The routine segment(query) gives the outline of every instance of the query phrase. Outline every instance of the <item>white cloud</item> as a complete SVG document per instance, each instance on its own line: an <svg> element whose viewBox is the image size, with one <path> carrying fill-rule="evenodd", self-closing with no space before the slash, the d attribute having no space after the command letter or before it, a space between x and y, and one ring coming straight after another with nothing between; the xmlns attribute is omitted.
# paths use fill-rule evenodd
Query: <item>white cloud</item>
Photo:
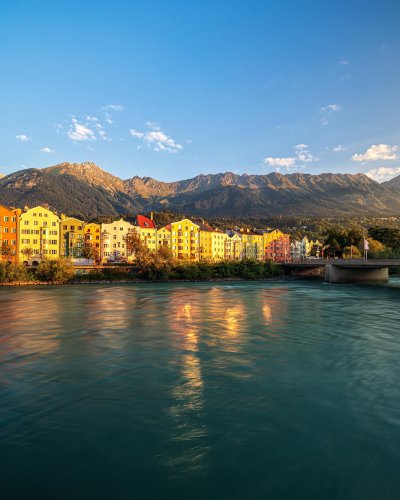
<svg viewBox="0 0 400 500"><path fill-rule="evenodd" d="M181 145L177 143L173 139L163 132L159 126L151 122L147 122L148 130L144 132L138 131L134 129L129 129L129 133L134 137L140 140L148 147L156 151L165 151L171 153L177 153L184 148Z"/></svg>
<svg viewBox="0 0 400 500"><path fill-rule="evenodd" d="M118 104L107 104L109 105L102 106L101 109L103 111L111 110L112 111L119 112L123 111L124 107L122 105Z"/></svg>
<svg viewBox="0 0 400 500"><path fill-rule="evenodd" d="M86 120L92 122L98 122L98 118L96 116L86 115Z"/></svg>
<svg viewBox="0 0 400 500"><path fill-rule="evenodd" d="M267 157L262 161L267 165L273 167L277 167L277 171L279 171L280 167L289 168L293 166L294 166L296 159L293 157Z"/></svg>
<svg viewBox="0 0 400 500"><path fill-rule="evenodd" d="M304 163L308 163L313 162L319 160L310 153L308 145L304 144L299 144L294 147L295 151L297 160Z"/></svg>
<svg viewBox="0 0 400 500"><path fill-rule="evenodd" d="M47 153L51 153L54 151L52 150L48 147L45 147L43 148L39 151Z"/></svg>
<svg viewBox="0 0 400 500"><path fill-rule="evenodd" d="M263 163L268 166L273 167L279 172L281 168L286 168L289 172L293 167L302 168L305 163L309 163L314 162L319 160L319 158L315 157L310 153L309 148L307 144L298 144L293 148L295 153L294 156L286 157L268 157L264 158Z"/></svg>
<svg viewBox="0 0 400 500"><path fill-rule="evenodd" d="M366 173L367 176L376 181L380 183L391 179L396 176L400 175L400 167L381 167L373 169L372 169Z"/></svg>
<svg viewBox="0 0 400 500"><path fill-rule="evenodd" d="M329 105L320 108L321 119L321 123L325 126L329 124L330 118L332 114L338 112L342 110L342 106L338 104L327 104Z"/></svg>
<svg viewBox="0 0 400 500"><path fill-rule="evenodd" d="M27 142L31 141L31 138L28 136L24 134L19 134L15 136L16 140L17 140L21 142Z"/></svg>
<svg viewBox="0 0 400 500"><path fill-rule="evenodd" d="M348 148L343 146L344 145L339 144L339 145L333 147L332 150L334 152L342 152L346 150Z"/></svg>
<svg viewBox="0 0 400 500"><path fill-rule="evenodd" d="M80 123L76 118L72 118L70 126L67 132L67 136L73 141L92 141L97 140L94 131L87 126L87 124Z"/></svg>
<svg viewBox="0 0 400 500"><path fill-rule="evenodd" d="M366 153L360 154L355 154L351 157L353 161L362 162L368 161L387 160L394 160L398 158L397 151L399 151L399 146L395 145L391 146L384 144L380 144L378 145L373 145L367 149Z"/></svg>
<svg viewBox="0 0 400 500"><path fill-rule="evenodd" d="M344 65L345 66L350 65L350 61L348 60L342 59L344 60L340 60L339 63L340 65Z"/></svg>

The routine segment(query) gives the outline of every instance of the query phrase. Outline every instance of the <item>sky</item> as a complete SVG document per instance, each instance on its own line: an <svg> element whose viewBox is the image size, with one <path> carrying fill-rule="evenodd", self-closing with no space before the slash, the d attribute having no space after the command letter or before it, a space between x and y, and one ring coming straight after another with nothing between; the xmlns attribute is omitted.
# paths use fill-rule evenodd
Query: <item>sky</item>
<svg viewBox="0 0 400 500"><path fill-rule="evenodd" d="M188 178L201 174L224 172L255 174L304 172L365 173L380 182L400 174L400 4L397 0L305 1L283 0L153 1L0 0L0 175L26 168L41 168L59 163L93 161L105 170L125 179L138 175L169 181Z"/></svg>

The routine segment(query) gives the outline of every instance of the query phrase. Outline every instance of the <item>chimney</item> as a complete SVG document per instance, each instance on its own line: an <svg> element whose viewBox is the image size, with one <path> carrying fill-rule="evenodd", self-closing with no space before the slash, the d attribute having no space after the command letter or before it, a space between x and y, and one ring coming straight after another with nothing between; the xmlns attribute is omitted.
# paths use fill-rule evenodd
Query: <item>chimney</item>
<svg viewBox="0 0 400 500"><path fill-rule="evenodd" d="M150 218L153 222L153 212L151 212L150 214Z"/></svg>

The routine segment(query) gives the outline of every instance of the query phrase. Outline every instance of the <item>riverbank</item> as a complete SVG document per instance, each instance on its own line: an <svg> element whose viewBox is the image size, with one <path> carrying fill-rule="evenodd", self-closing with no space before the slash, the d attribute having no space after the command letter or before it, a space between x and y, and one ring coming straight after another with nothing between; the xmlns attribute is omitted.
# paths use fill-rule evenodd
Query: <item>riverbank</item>
<svg viewBox="0 0 400 500"><path fill-rule="evenodd" d="M257 261L246 259L241 261L212 263L203 262L168 265L167 264L137 268L126 267L116 268L94 268L81 273L73 267L72 263L64 258L54 261L42 261L37 268L26 268L26 266L0 263L0 285L6 286L62 284L113 283L178 282L203 282L225 280L259 280L282 277L282 267L272 261Z"/></svg>
<svg viewBox="0 0 400 500"><path fill-rule="evenodd" d="M58 286L89 285L132 284L159 284L163 283L167 284L182 283L201 283L224 282L253 281L255 282L266 281L287 280L282 276L277 276L275 277L271 277L250 279L237 277L238 278L216 278L200 280L179 279L161 280L145 280L137 279L125 280L121 279L109 280L76 280L65 282L37 282L33 281L23 282L16 282L0 283L0 287L36 286Z"/></svg>

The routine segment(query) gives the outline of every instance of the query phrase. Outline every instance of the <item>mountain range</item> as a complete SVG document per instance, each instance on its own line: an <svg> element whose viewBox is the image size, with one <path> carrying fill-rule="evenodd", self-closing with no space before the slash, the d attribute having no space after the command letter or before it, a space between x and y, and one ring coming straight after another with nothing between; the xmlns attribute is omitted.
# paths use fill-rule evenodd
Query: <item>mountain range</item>
<svg viewBox="0 0 400 500"><path fill-rule="evenodd" d="M400 215L400 176L381 184L362 174L336 174L328 173L316 175L298 173L288 174L272 173L264 175L235 174L231 172L196 176L190 179L173 182L162 182L149 177L134 177L123 180L103 170L93 163L64 163L41 169L32 168L19 171L0 178L0 204L19 207L47 204L56 211L87 218L99 216L115 216L122 214L166 210L206 217L264 217L280 215L325 217L371 215Z"/></svg>

